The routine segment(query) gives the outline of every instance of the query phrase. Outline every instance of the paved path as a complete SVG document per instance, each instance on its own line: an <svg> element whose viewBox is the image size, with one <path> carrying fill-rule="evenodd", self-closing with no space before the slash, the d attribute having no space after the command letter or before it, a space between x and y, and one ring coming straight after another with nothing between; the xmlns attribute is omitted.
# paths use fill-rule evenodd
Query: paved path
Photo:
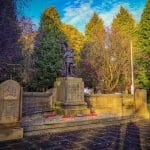
<svg viewBox="0 0 150 150"><path fill-rule="evenodd" d="M102 128L88 129L90 130L84 129L86 130L72 132L68 133L54 134L50 134L42 136L31 137L25 138L21 140L6 142L0 142L0 150L150 150L150 122L148 121L139 121L135 123L131 122L125 125L116 125L108 127Z"/></svg>

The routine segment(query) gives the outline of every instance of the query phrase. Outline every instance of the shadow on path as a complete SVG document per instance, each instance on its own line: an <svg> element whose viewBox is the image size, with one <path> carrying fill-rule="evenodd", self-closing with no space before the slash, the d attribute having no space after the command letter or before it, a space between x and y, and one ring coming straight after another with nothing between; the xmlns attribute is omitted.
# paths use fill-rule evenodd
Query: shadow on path
<svg viewBox="0 0 150 150"><path fill-rule="evenodd" d="M128 124L126 130L126 132L124 140L123 150L141 150L140 139L140 131L136 124L132 122L131 122L129 123Z"/></svg>
<svg viewBox="0 0 150 150"><path fill-rule="evenodd" d="M112 150L116 149L115 150L119 149L120 139L120 126L112 126L110 127L106 127L102 129L97 129L97 130L96 134L92 135L92 136L93 137L89 138L89 142L84 144L84 146L87 148L85 149L94 150L105 150L110 149L108 150Z"/></svg>
<svg viewBox="0 0 150 150"><path fill-rule="evenodd" d="M127 125L126 130L124 132L120 131L122 130L122 126L120 125L115 125L109 126L102 128L88 129L77 131L64 133L56 134L49 134L41 136L30 137L19 140L3 142L4 143L0 142L0 150L30 150L40 150L38 149L45 150L77 150L75 149L82 150L121 150L119 149L128 150L141 150L140 133L139 127L134 123L130 121ZM144 127L144 131L149 131L149 123L146 127L146 130ZM149 141L148 141L150 138L148 138L146 142L148 146L147 145L147 149L149 149L148 145ZM125 132L125 136L121 135Z"/></svg>

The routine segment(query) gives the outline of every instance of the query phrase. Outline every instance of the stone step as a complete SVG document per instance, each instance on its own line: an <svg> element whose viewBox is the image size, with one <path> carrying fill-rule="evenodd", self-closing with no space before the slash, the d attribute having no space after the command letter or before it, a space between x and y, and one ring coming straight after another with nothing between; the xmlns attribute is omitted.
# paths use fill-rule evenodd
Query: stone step
<svg viewBox="0 0 150 150"><path fill-rule="evenodd" d="M131 121L131 117L132 119L132 121L138 121L142 119L134 116L128 116L126 117L116 118L98 119L94 119L82 121L66 122L62 123L48 124L40 125L36 126L24 127L24 136L28 136L43 135L49 133L58 133L74 131L79 130L89 129L96 128L100 128L113 125L120 124L126 124Z"/></svg>
<svg viewBox="0 0 150 150"><path fill-rule="evenodd" d="M20 127L16 128L7 128L3 129L5 128L1 129L0 130L0 141L4 141L11 140L19 139L23 138L23 128L18 128Z"/></svg>

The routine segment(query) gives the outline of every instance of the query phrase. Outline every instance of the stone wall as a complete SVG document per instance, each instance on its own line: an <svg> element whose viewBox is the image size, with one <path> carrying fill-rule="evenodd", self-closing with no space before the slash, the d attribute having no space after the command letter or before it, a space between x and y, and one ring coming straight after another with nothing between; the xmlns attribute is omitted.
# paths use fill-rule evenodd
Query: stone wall
<svg viewBox="0 0 150 150"><path fill-rule="evenodd" d="M46 92L25 92L23 93L23 97L22 112L23 116L35 114L36 113L47 112L52 110L53 101L55 100L55 96L54 89L52 89Z"/></svg>
<svg viewBox="0 0 150 150"><path fill-rule="evenodd" d="M141 112L137 114L145 113L145 112L147 105L146 91L144 90L136 90L135 95L136 96L131 95L117 94L105 94L97 95L99 94L94 94L89 97L88 97L90 102L91 108L91 110L94 110L97 114L106 115L112 115L123 116L130 115L136 112L136 111ZM57 99L56 89L55 88L45 92L25 92L23 93L23 97L22 112L23 116L32 115L36 113L40 113L52 111L53 109L53 105L54 103Z"/></svg>
<svg viewBox="0 0 150 150"><path fill-rule="evenodd" d="M135 113L141 116L147 117L147 103L146 90L138 89L136 89L134 97L133 95L117 94L103 94L99 95L97 94L92 95L89 97L91 108L94 111L98 114L103 115L105 114L110 115L124 116L128 115L135 114Z"/></svg>
<svg viewBox="0 0 150 150"><path fill-rule="evenodd" d="M131 95L114 94L105 94L97 95L95 94L90 97L90 102L93 110L98 114L111 114L120 116L132 114L134 111L134 97Z"/></svg>

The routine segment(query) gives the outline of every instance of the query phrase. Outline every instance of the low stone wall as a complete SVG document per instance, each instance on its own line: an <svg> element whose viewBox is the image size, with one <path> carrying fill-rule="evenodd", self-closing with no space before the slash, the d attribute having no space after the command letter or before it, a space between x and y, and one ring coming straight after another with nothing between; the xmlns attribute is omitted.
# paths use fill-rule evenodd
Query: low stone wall
<svg viewBox="0 0 150 150"><path fill-rule="evenodd" d="M89 99L91 107L91 109L97 113L98 114L102 115L107 114L108 116L113 114L119 116L124 116L134 114L136 114L140 116L148 118L147 107L147 96L146 90L140 89L136 89L134 97L133 95L115 94L104 94L98 95L95 94L90 96Z"/></svg>
<svg viewBox="0 0 150 150"><path fill-rule="evenodd" d="M91 95L90 100L91 106L94 111L98 114L112 114L120 116L128 115L133 113L134 111L134 97L131 95L114 94L107 94L97 95L93 94L95 95Z"/></svg>
<svg viewBox="0 0 150 150"><path fill-rule="evenodd" d="M103 115L108 115L123 116L130 115L134 113L139 112L138 114L143 114L145 115L147 104L146 90L142 90L138 89L135 93L135 96L131 95L117 94L105 94L97 95L99 94L94 94L89 97L88 97L90 104L90 109L94 111L98 114ZM42 113L52 111L53 107L53 103L56 101L57 97L56 90L54 89L52 89L46 92L24 92L23 94L23 98L22 103L23 101L22 108L22 112L23 116L32 115L36 113Z"/></svg>
<svg viewBox="0 0 150 150"><path fill-rule="evenodd" d="M35 114L35 113L46 112L51 111L52 109L53 102L55 98L54 90L50 90L46 92L25 92L23 93L23 97L22 112L23 116Z"/></svg>

